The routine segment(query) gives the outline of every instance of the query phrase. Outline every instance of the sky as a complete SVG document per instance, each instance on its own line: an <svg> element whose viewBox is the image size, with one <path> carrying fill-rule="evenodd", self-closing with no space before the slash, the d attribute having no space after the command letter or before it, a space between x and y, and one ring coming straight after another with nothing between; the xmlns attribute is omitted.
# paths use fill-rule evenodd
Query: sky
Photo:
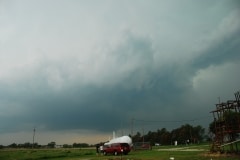
<svg viewBox="0 0 240 160"><path fill-rule="evenodd" d="M187 123L194 126L199 125L206 127L214 119L209 112L215 109L215 103L235 99L234 93L240 90L240 9L240 0L180 0L171 0L167 1L159 0L56 0L21 0L0 0L0 127L0 144L7 145L14 143L32 142L33 134L33 128L36 128L35 143L44 144L54 141L58 144L86 143L93 144L108 140L114 130L119 135L141 132L155 131L162 128L172 129L177 128Z"/></svg>

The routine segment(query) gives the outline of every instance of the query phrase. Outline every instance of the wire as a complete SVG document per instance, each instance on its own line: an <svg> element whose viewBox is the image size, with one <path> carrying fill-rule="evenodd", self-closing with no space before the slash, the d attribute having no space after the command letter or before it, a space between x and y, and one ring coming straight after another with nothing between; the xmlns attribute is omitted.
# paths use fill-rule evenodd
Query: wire
<svg viewBox="0 0 240 160"><path fill-rule="evenodd" d="M180 120L172 120L174 121L168 120L146 120L138 119L134 119L132 120L142 122L151 123L176 123L187 122L191 122L203 120L209 118L213 116L205 116L203 117L199 117L194 119Z"/></svg>

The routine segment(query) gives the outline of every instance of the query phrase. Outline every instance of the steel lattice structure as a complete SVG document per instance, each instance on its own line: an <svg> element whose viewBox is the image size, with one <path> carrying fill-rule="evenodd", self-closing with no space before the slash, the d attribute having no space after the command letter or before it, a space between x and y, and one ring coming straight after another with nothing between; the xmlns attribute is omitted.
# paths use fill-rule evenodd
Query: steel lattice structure
<svg viewBox="0 0 240 160"><path fill-rule="evenodd" d="M213 151L217 151L224 152L224 146L229 145L228 149L229 148L231 152L239 152L239 149L237 144L240 140L236 140L237 135L240 133L240 92L236 92L235 95L235 100L228 100L227 102L223 103L216 104L216 110L209 112L213 114L214 122L215 137L214 137L211 149Z"/></svg>

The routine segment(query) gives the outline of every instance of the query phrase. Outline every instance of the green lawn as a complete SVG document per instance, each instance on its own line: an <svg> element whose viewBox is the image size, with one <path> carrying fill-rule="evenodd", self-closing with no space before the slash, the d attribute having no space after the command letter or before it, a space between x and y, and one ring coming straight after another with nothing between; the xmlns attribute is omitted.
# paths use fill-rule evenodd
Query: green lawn
<svg viewBox="0 0 240 160"><path fill-rule="evenodd" d="M172 157L174 157L174 160L232 160L239 160L240 155L236 156L232 156L224 154L210 154L208 150L209 150L209 145L195 145L193 146L165 146L155 147L151 150L133 151L130 152L129 155L117 156L110 155L106 156L100 155L96 155L95 149L41 149L21 149L23 150L17 149L4 149L0 150L0 160L49 160L47 159L54 160L121 160L119 159L128 160L168 160Z"/></svg>

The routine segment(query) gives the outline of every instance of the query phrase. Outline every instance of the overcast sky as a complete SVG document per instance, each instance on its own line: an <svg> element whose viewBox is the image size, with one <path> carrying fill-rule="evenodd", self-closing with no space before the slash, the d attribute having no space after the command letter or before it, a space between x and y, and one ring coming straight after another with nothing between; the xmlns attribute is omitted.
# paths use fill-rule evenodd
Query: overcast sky
<svg viewBox="0 0 240 160"><path fill-rule="evenodd" d="M36 127L36 141L41 145L55 140L58 144L79 142L95 143L107 140L114 130L119 134L131 134L131 123L133 118L133 132L145 130L156 130L164 127L170 130L186 123L207 127L213 118L209 112L214 110L219 97L223 102L234 98L234 93L240 90L240 0L234 0L172 0L168 1L154 0L44 0L0 0L0 127L0 144L23 143L32 141L33 128Z"/></svg>

